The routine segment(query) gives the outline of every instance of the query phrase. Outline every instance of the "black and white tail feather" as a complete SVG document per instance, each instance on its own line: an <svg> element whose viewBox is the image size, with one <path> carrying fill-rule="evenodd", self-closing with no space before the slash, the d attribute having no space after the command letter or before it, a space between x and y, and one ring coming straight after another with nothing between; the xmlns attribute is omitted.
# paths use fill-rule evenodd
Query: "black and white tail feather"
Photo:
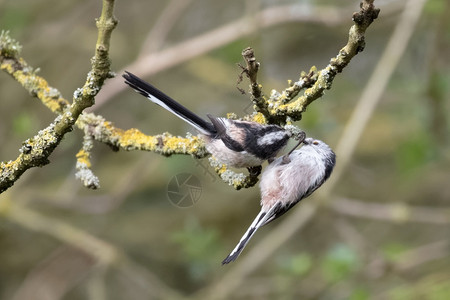
<svg viewBox="0 0 450 300"><path fill-rule="evenodd" d="M190 124L201 133L210 136L217 134L217 132L212 123L208 122L179 103L152 85L144 81L130 72L125 71L126 74L123 75L126 84L127 84L136 91L154 103L164 108L183 120Z"/></svg>
<svg viewBox="0 0 450 300"><path fill-rule="evenodd" d="M255 233L258 229L271 221L275 215L275 211L279 208L277 206L273 206L268 212L261 211L254 220L235 248L231 252L222 262L222 265L227 264L237 259Z"/></svg>

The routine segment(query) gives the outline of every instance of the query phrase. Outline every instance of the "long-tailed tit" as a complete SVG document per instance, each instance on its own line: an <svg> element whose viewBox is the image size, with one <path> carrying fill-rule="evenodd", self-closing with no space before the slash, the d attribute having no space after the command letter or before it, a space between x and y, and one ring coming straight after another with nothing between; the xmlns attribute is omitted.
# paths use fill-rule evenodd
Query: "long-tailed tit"
<svg viewBox="0 0 450 300"><path fill-rule="evenodd" d="M300 201L310 195L328 179L334 167L336 160L335 154L331 148L322 141L311 138L306 138L302 147L285 156L278 158L266 167L262 175L260 183L261 197L261 210L240 241L233 251L223 260L222 264L227 264L235 260L243 250L257 229L279 217L285 213Z"/></svg>
<svg viewBox="0 0 450 300"><path fill-rule="evenodd" d="M208 114L209 122L200 117L183 106L150 84L129 72L123 75L126 84L153 102L169 111L185 121L197 129L206 143L206 149L221 162L236 168L260 166L265 160L273 159L277 154L287 143L291 136L290 132L279 126L275 125L264 125L254 122L234 120L225 118L217 118ZM300 143L305 136L297 137Z"/></svg>

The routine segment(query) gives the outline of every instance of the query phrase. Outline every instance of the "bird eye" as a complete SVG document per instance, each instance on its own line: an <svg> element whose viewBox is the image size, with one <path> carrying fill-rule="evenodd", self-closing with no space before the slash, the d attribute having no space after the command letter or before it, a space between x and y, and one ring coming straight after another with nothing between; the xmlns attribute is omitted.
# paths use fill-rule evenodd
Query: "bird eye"
<svg viewBox="0 0 450 300"><path fill-rule="evenodd" d="M313 144L315 145L319 145L319 142L318 141L314 141Z"/></svg>

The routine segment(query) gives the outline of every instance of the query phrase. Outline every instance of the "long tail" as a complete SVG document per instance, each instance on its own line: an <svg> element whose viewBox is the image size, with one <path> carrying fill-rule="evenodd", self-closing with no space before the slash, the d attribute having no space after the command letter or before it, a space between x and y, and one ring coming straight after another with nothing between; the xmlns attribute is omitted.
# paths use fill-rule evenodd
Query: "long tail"
<svg viewBox="0 0 450 300"><path fill-rule="evenodd" d="M267 212L261 211L254 220L235 248L232 251L222 262L222 265L227 264L237 259L238 257L244 249L247 244L255 233L261 226L265 225L267 221L273 214L276 208L276 204Z"/></svg>
<svg viewBox="0 0 450 300"><path fill-rule="evenodd" d="M122 75L125 80L126 85L127 84L136 91L147 98L154 103L164 108L185 121L190 124L202 133L208 135L212 135L216 133L213 125L200 117L179 103L150 84L144 81L135 75L129 72L125 71L127 73Z"/></svg>

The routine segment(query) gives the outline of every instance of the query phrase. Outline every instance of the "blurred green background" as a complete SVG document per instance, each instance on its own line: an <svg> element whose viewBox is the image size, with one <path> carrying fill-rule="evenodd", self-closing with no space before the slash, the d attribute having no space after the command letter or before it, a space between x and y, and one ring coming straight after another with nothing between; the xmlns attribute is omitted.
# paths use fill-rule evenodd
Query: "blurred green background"
<svg viewBox="0 0 450 300"><path fill-rule="evenodd" d="M17 220L1 214L0 223L0 299L174 299L185 296L195 299L342 299L450 299L450 155L449 151L450 3L445 0L428 0L424 7L411 39L345 170L326 201L300 230L262 263L247 269L248 255L275 228L282 225L284 217L260 229L236 263L222 267L220 261L231 251L259 210L259 188L235 191L215 176L206 159L199 161L187 156L163 157L153 153L114 151L96 142L92 159L94 173L100 178L101 190L86 190L75 177L75 155L80 149L83 136L79 129L69 133L50 158L52 164L27 171L14 186L0 196L0 201L11 201L19 205ZM132 65L150 51L160 53L209 31L270 7L299 4L306 18L253 29L250 34L238 38L146 77L152 83L199 114L225 115L229 111L241 116L249 112L249 97L236 90L242 48L252 46L261 65L259 80L266 94L286 88L288 79L298 80L300 72L314 65L319 69L325 67L347 41L352 12L359 9L359 1L279 1L257 0L239 1L175 0L171 1L116 1L115 14L119 21L111 40L112 69L118 72ZM23 45L22 57L69 100L75 89L82 86L89 70L97 33L94 19L100 15L101 1L0 0L0 30L6 30ZM298 125L310 135L323 140L333 147L338 144L346 125L404 10L411 9L410 1L387 1L374 1L382 13L366 32L366 47L335 80L323 98L311 104ZM8 75L0 75L0 160L15 160L22 142L53 121L55 116ZM107 94L123 82L119 79L105 86L98 96L100 104L92 109L122 129L136 128L150 135L165 132L183 136L192 128L129 89ZM201 196L195 204L186 208L175 207L168 199L168 183L179 173L190 173L200 180ZM80 233L80 245L98 245L89 253L72 246L41 227L43 223L62 229L61 235ZM223 286L231 276L239 281L229 290ZM152 63L139 66L139 74L152 69ZM105 251L112 249L120 255L111 259ZM333 207L333 199L341 199L341 207ZM354 203L363 204L350 216ZM247 90L248 80L239 85ZM303 210L301 203L292 210ZM304 202L315 202L313 196Z"/></svg>

